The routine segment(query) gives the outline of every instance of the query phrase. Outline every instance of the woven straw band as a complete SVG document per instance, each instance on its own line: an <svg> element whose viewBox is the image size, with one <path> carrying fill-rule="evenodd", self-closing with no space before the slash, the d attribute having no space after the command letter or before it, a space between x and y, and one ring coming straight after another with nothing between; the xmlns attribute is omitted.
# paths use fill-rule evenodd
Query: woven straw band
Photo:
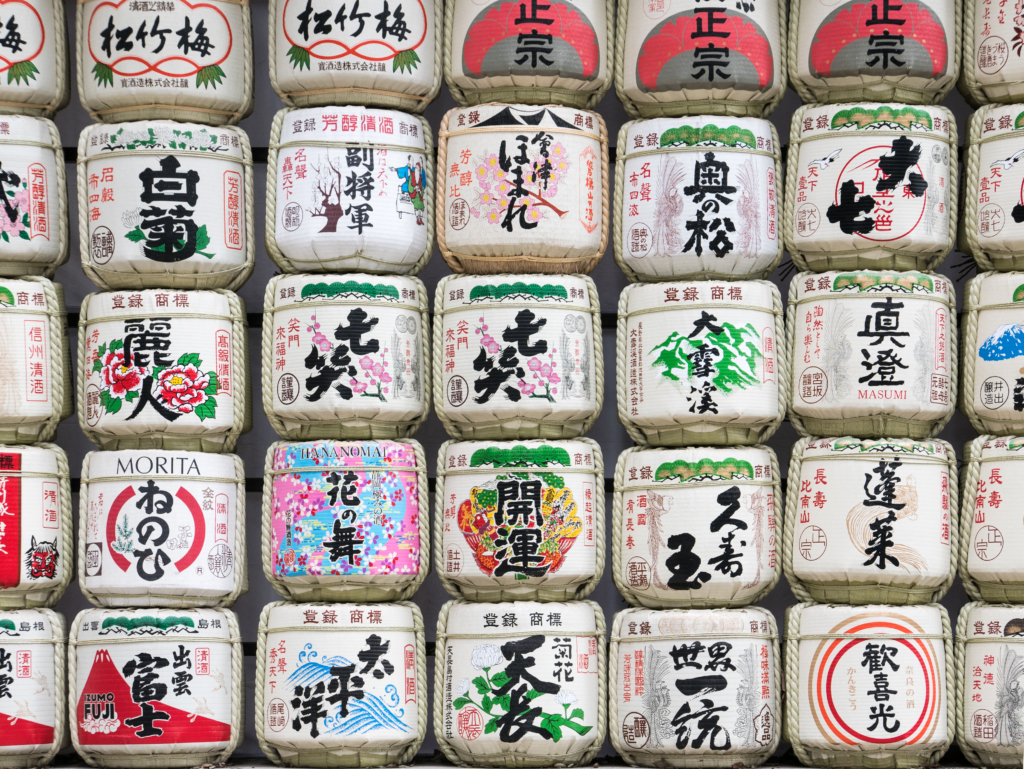
<svg viewBox="0 0 1024 769"><path fill-rule="evenodd" d="M214 115L226 115L233 118L241 118L246 113L235 110L222 110L189 106L175 106L153 103L155 104L143 104L88 111L91 117L143 110L163 110L183 112L199 112ZM90 2L93 0L78 0L82 2ZM218 0L222 2L231 0Z"/></svg>
<svg viewBox="0 0 1024 769"><path fill-rule="evenodd" d="M50 142L52 143L41 142L30 140L0 139L0 145L9 145L29 147L37 147L51 150L60 148L60 145ZM7 104L4 102L0 102L0 105Z"/></svg>

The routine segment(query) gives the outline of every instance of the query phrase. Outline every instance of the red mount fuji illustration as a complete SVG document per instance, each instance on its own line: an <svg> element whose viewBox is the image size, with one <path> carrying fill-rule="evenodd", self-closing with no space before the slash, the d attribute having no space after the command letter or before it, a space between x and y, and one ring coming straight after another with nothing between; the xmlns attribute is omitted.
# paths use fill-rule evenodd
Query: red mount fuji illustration
<svg viewBox="0 0 1024 769"><path fill-rule="evenodd" d="M23 718L17 718L16 722L11 722L12 716L0 714L0 746L18 746L47 745L53 743L54 728Z"/></svg>
<svg viewBox="0 0 1024 769"><path fill-rule="evenodd" d="M947 39L943 25L927 5L904 1L891 15L901 20L902 24L887 23L868 25L874 11L876 21L881 13L876 2L851 2L841 7L827 17L816 32L810 51L810 68L813 75L820 77L853 75L858 73L848 71L847 59L863 63L874 56L868 56L869 38L887 33L892 36L903 36L905 49L916 43L913 48L917 61L911 60L911 69L920 70L920 61L925 53L930 59L930 72L919 74L934 77L945 72L947 67ZM844 71L832 72L838 61L844 62L838 66ZM853 45L849 56L843 56L844 50ZM906 60L912 51L908 50L900 58Z"/></svg>
<svg viewBox="0 0 1024 769"><path fill-rule="evenodd" d="M92 745L143 745L147 743L176 744L226 742L230 739L231 725L200 716L196 716L162 702L153 702L154 709L170 714L170 719L156 722L156 726L164 731L159 737L140 738L136 736L137 727L126 726L125 720L140 715L141 709L132 699L130 686L114 663L107 650L101 649L96 652L94 663L76 707L77 723L72 727L78 729L80 743ZM118 728L111 734L91 734L80 727L84 719L84 700L86 694L106 695L113 692L117 717L120 721ZM169 684L169 674L166 681L162 675L160 679Z"/></svg>
<svg viewBox="0 0 1024 769"><path fill-rule="evenodd" d="M637 80L644 91L679 90L690 83L677 82L670 85L658 81L679 80L675 77L665 78L663 72L669 63L683 54L708 45L708 38L702 34L707 23L707 14L690 10L671 17L651 31L641 47L637 64ZM736 72L741 69L735 61L737 57L745 57L757 75L756 89L764 89L772 85L774 73L774 64L770 45L763 30L745 15L722 9L715 12L728 18L721 20L715 19L715 33L728 33L728 37L712 37L715 46L728 48L732 60L731 71ZM720 87L754 89L754 84L723 80ZM686 63L680 71L687 73L687 81L692 80L692 64Z"/></svg>
<svg viewBox="0 0 1024 769"><path fill-rule="evenodd" d="M515 51L519 34L536 28L538 32L552 36L553 40L561 40L577 52L582 64L582 79L593 79L596 75L600 60L599 42L595 31L588 19L575 8L556 0L549 0L550 9L538 13L542 18L555 20L550 24L525 23L517 25L515 20L521 16L523 2L498 2L486 9L470 26L467 32L463 50L464 69L472 77L484 77L484 60L488 53L503 41L509 41L509 49Z"/></svg>

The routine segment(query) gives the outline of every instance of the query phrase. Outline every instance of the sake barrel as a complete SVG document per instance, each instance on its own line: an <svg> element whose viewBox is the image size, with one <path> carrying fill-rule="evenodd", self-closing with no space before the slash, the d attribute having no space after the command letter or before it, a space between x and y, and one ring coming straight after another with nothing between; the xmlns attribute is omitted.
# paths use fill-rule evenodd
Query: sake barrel
<svg viewBox="0 0 1024 769"><path fill-rule="evenodd" d="M164 767L182 769L200 764L225 762L241 742L244 722L243 652L236 615L228 609L90 609L79 613L71 628L68 671L70 695L73 699L71 737L75 750L93 767Z"/></svg>
<svg viewBox="0 0 1024 769"><path fill-rule="evenodd" d="M0 733L0 763L8 767L35 767L49 764L66 742L68 721L67 688L65 671L67 635L64 617L48 608L17 610L0 610L0 718L4 719L4 728Z"/></svg>
<svg viewBox="0 0 1024 769"><path fill-rule="evenodd" d="M588 431L600 412L603 400L604 370L599 299L592 279L582 275L563 275L556 279L530 275L448 276L438 282L434 302L433 371L436 413L447 431L453 438L494 440L574 438Z"/></svg>
<svg viewBox="0 0 1024 769"><path fill-rule="evenodd" d="M883 769L934 764L940 760L952 742L955 720L954 695L949 691L954 683L952 635L947 610L939 604L899 607L880 605L848 606L801 603L786 610L785 687L785 735L801 764L820 767L869 767Z"/></svg>
<svg viewBox="0 0 1024 769"><path fill-rule="evenodd" d="M729 448L699 447L672 449L628 448L619 455L615 473L612 534L612 580L630 605L652 608L709 608L746 605L764 598L777 584L782 569L776 552L777 538L782 536L780 476L777 457L771 447L759 446Z"/></svg>
<svg viewBox="0 0 1024 769"><path fill-rule="evenodd" d="M63 288L45 278L27 276L19 279L0 278L0 347L5 365L0 370L0 442L7 444L29 443L52 440L58 424L74 412L66 315Z"/></svg>
<svg viewBox="0 0 1024 769"><path fill-rule="evenodd" d="M158 449L217 452L232 452L240 435L251 430L252 412L248 374L248 341L244 303L236 294L223 290L181 291L149 289L132 292L104 292L87 295L82 301L78 340L78 379L79 425L87 437L103 449Z"/></svg>
<svg viewBox="0 0 1024 769"><path fill-rule="evenodd" d="M434 180L432 131L426 119L391 110L347 106L278 111L271 130L267 185L267 217L266 244L268 256L285 273L362 271L374 273L416 274L427 264L433 249L434 225Z"/></svg>
<svg viewBox="0 0 1024 769"><path fill-rule="evenodd" d="M68 214L64 160L59 132L51 120L15 115L0 115L0 148L4 170L0 171L0 190L3 194L3 207L0 214L0 276L42 275L52 279L57 268L69 259ZM35 13L31 6L12 2L12 17L25 13L24 7ZM0 105L3 99L2 58L0 58Z"/></svg>
<svg viewBox="0 0 1024 769"><path fill-rule="evenodd" d="M627 113L634 117L705 115L768 117L778 106L786 90L786 3L775 0L717 5L713 11L698 0L633 0L618 3L615 82L616 92Z"/></svg>
<svg viewBox="0 0 1024 769"><path fill-rule="evenodd" d="M84 0L77 6L78 91L83 106L95 121L114 123L126 120L168 119L212 125L233 125L253 111L253 49L250 6L246 3L218 0L196 6L186 0L163 0L160 6L136 2L111 3L107 0Z"/></svg>
<svg viewBox="0 0 1024 769"><path fill-rule="evenodd" d="M769 611L755 607L739 609L652 611L648 609L627 609L616 614L611 631L609 654L610 711L609 730L613 747L629 765L669 767L756 767L771 757L779 744L782 709L780 653L775 619Z"/></svg>
<svg viewBox="0 0 1024 769"><path fill-rule="evenodd" d="M963 605L958 618L956 640L956 731L958 743L966 758L978 767L1013 767L1020 763L1024 751L1019 710L1017 706L1020 672L1024 665L1024 615L1019 606L974 602Z"/></svg>
<svg viewBox="0 0 1024 769"><path fill-rule="evenodd" d="M890 101L913 105L939 104L956 82L960 69L961 3L957 0L931 0L904 7L887 0L835 5L797 0L791 3L787 59L789 83L805 103L833 104L866 100Z"/></svg>
<svg viewBox="0 0 1024 769"><path fill-rule="evenodd" d="M447 441L438 452L434 526L435 566L443 586L451 595L477 601L526 600L556 601L586 598L596 587L604 571L604 473L601 449L596 442L582 437L576 440L495 442L475 441Z"/></svg>
<svg viewBox="0 0 1024 769"><path fill-rule="evenodd" d="M856 104L831 106L804 105L793 114L788 155L783 230L788 250L799 269L817 271L867 269L934 270L951 251L956 237L958 164L956 125L949 110L942 107L914 107L897 104Z"/></svg>
<svg viewBox="0 0 1024 769"><path fill-rule="evenodd" d="M604 616L600 607L592 601L553 603L523 601L496 603L469 603L459 600L446 603L441 609L437 628L434 700L434 732L442 752L452 762L471 766L526 767L574 766L592 763L604 742L607 726L607 669Z"/></svg>
<svg viewBox="0 0 1024 769"><path fill-rule="evenodd" d="M72 578L74 553L71 493L68 460L65 451L55 444L43 443L33 446L0 446L0 581L0 609L51 607L60 600Z"/></svg>
<svg viewBox="0 0 1024 769"><path fill-rule="evenodd" d="M263 318L263 407L272 426L280 436L292 439L329 438L396 438L414 435L429 413L431 400L429 319L426 288L417 278L358 274L334 275L277 275L267 284Z"/></svg>
<svg viewBox="0 0 1024 769"><path fill-rule="evenodd" d="M789 466L783 549L783 567L792 590L798 599L859 605L874 603L909 605L942 600L955 578L959 545L958 479L956 453L946 441L916 441L909 439L862 439L848 438L803 438L794 445Z"/></svg>
<svg viewBox="0 0 1024 769"><path fill-rule="evenodd" d="M908 438L923 439L936 436L950 419L955 408L957 388L957 319L953 284L943 276L929 273L863 271L855 272L802 273L795 276L790 284L786 334L793 357L790 420L801 435Z"/></svg>
<svg viewBox="0 0 1024 769"><path fill-rule="evenodd" d="M0 74L7 74L0 83L0 114L16 114L50 118L67 106L70 100L70 56L64 3L54 0L42 0L38 2L10 2L2 15L6 18L3 41L7 54L0 64Z"/></svg>
<svg viewBox="0 0 1024 769"><path fill-rule="evenodd" d="M1003 437L984 435L966 443L963 454L962 492L960 513L962 531L959 542L959 573L965 589L971 599L995 602L1024 602L1024 567L1020 565L1018 534L1020 519L1014 501L1018 498L1013 490L1019 486L1024 490L1024 481L1019 481L1019 466L1014 463L1024 455L1024 439L1017 437Z"/></svg>
<svg viewBox="0 0 1024 769"><path fill-rule="evenodd" d="M281 596L291 601L390 601L410 598L424 581L430 566L429 504L425 457L422 446L414 440L391 441L325 441L272 444L267 453L263 490L263 567L266 578Z"/></svg>
<svg viewBox="0 0 1024 769"><path fill-rule="evenodd" d="M515 272L565 274L590 272L601 259L608 242L608 140L605 122L599 114L566 107L487 104L448 111L439 128L438 168L439 174L436 209L438 246L445 260L454 272L484 274Z"/></svg>
<svg viewBox="0 0 1024 769"><path fill-rule="evenodd" d="M323 1L309 5L293 0L270 0L268 7L270 22L270 78L273 88L286 105L301 107L343 104L369 104L421 113L437 97L441 83L441 61L442 3L431 0L383 7L383 0L344 12L337 6Z"/></svg>
<svg viewBox="0 0 1024 769"><path fill-rule="evenodd" d="M995 102L1000 103L1020 102L1024 92L1024 66L1020 58L1021 53L1016 44L1017 29L1024 25L1024 9L1015 7L1009 12L991 1L964 4L963 20L962 61L958 90L975 108Z"/></svg>
<svg viewBox="0 0 1024 769"><path fill-rule="evenodd" d="M230 606L248 589L245 526L245 470L240 456L181 451L144 450L90 452L83 459L78 547L79 584L85 597L96 606L123 607L163 606L170 607Z"/></svg>
<svg viewBox="0 0 1024 769"><path fill-rule="evenodd" d="M427 722L427 673L424 626L420 609L410 601L393 603L353 604L276 602L265 606L260 619L256 668L256 732L261 748L275 764L302 767L362 767L411 763L423 743Z"/></svg>
<svg viewBox="0 0 1024 769"><path fill-rule="evenodd" d="M210 289L237 289L250 277L254 261L253 160L247 133L229 126L214 128L161 120L91 126L81 133L78 151L78 202L82 268L101 289L122 290L149 288Z"/></svg>
<svg viewBox="0 0 1024 769"><path fill-rule="evenodd" d="M615 3L611 0L555 0L525 4L521 12L517 4L503 0L454 0L446 5L444 52L445 78L453 97L463 106L492 102L532 104L561 104L572 107L595 109L611 85L615 47L614 24Z"/></svg>
<svg viewBox="0 0 1024 769"><path fill-rule="evenodd" d="M664 446L703 445L749 445L766 440L776 431L784 415L790 385L779 290L767 281L630 284L623 290L618 305L616 389L619 420L636 444Z"/></svg>
<svg viewBox="0 0 1024 769"><path fill-rule="evenodd" d="M614 247L615 261L631 280L767 278L782 258L783 244L779 229L779 144L775 127L765 119L694 117L630 121L621 128L617 143L614 208L615 222Z"/></svg>

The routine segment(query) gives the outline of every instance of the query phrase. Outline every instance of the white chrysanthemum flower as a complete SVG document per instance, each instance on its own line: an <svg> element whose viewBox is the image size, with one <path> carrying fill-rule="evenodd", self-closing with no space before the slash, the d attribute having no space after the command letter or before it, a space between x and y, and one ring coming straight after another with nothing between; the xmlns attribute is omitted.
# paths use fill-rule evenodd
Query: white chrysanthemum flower
<svg viewBox="0 0 1024 769"><path fill-rule="evenodd" d="M492 644L486 644L475 647L473 650L471 659L474 667L478 670L494 667L502 661L502 656L499 646Z"/></svg>
<svg viewBox="0 0 1024 769"><path fill-rule="evenodd" d="M131 231L137 226L141 225L142 218L140 214L141 208L137 208L124 211L121 217L122 224Z"/></svg>
<svg viewBox="0 0 1024 769"><path fill-rule="evenodd" d="M469 691L471 686L469 677L461 679L455 688L455 693L456 697L460 697L464 695Z"/></svg>
<svg viewBox="0 0 1024 769"><path fill-rule="evenodd" d="M559 704L564 707L573 705L579 702L579 698L573 691L563 688L556 695L556 699Z"/></svg>

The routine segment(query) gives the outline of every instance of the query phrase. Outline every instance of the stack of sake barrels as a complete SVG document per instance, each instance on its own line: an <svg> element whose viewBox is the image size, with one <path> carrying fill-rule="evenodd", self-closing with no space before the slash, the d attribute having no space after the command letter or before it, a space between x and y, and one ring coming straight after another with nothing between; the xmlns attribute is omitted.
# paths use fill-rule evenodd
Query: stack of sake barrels
<svg viewBox="0 0 1024 769"><path fill-rule="evenodd" d="M78 208L82 267L100 290L83 298L79 320L77 396L79 425L100 450L85 455L81 472L78 562L80 590L96 608L80 612L71 629L68 669L72 743L81 756L92 765L184 767L227 760L242 740L244 679L238 618L230 608L247 589L244 465L232 452L253 423L246 309L236 291L252 273L255 247L252 156L248 136L235 125L253 109L253 52L250 9L246 3L191 4L180 0L161 1L157 18L150 3L106 3L90 0L78 4L78 87L83 106L97 122L82 132L78 148Z"/></svg>
<svg viewBox="0 0 1024 769"><path fill-rule="evenodd" d="M268 158L266 247L282 274L268 281L263 311L262 396L265 413L281 440L271 445L266 457L262 517L262 557L265 577L285 600L265 606L259 623L255 715L259 746L275 764L304 767L375 766L411 762L425 739L428 713L425 632L420 609L410 601L430 570L429 503L425 452L413 437L431 410L430 335L427 291L416 275L426 266L434 246L434 146L431 128L421 112L437 97L441 82L442 2L386 6L372 20L356 6L317 13L314 25L306 5L270 0L270 81L287 107L274 116Z"/></svg>
<svg viewBox="0 0 1024 769"><path fill-rule="evenodd" d="M52 442L59 423L74 411L63 286L50 281L69 255L68 218L64 159L60 136L51 118L69 103L70 88L64 4L58 0L14 4L3 10L9 42L12 28L18 34L20 62L8 67L0 85L0 199L0 343L4 373L0 373L0 724L0 765L29 767L47 764L67 742L66 624L64 616L52 610L72 579L74 559L69 465L65 452Z"/></svg>
<svg viewBox="0 0 1024 769"><path fill-rule="evenodd" d="M893 768L934 764L944 755L954 735L953 650L949 615L939 603L956 576L959 541L957 464L953 447L935 437L953 415L957 390L957 320L953 282L933 272L954 246L957 200L957 136L951 113L937 104L955 83L961 22L953 3L920 3L913 7L931 32L911 37L906 16L886 1L851 22L820 4L793 3L789 44L791 82L806 103L793 116L788 154L783 234L794 263L801 269L789 286L786 340L792 358L789 420L802 437L793 448L787 481L782 565L799 604L787 609L785 659L787 697L784 732L800 761L811 766Z"/></svg>
<svg viewBox="0 0 1024 769"><path fill-rule="evenodd" d="M960 88L976 110L969 122L965 163L964 203L959 234L960 250L972 254L980 273L966 284L964 300L962 374L959 408L981 436L967 443L963 452L961 524L958 569L965 589L973 601L962 608L956 628L956 730L959 743L968 760L979 766L1008 766L1020 763L1020 737L1010 735L1017 721L1013 711L1020 673L1024 668L1024 576L1020 564L1019 522L1014 511L1019 478L1015 462L1024 448L1024 372L1018 340L1024 332L1024 265L1019 222L1024 221L1024 200L1021 196L1024 168L1018 167L1020 138L1024 124L1024 69L1006 48L1016 21L991 13L985 2L964 8L964 63Z"/></svg>
<svg viewBox="0 0 1024 769"><path fill-rule="evenodd" d="M595 108L612 83L614 1L496 3L485 9L470 0L447 2L443 60L449 89L460 106L443 116L439 137L436 219L440 254L455 273L439 281L434 299L433 384L437 415L451 438L439 448L434 522L435 565L443 587L456 599L441 608L437 629L433 721L435 736L446 758L461 765L513 767L577 766L592 763L604 743L607 720L605 621L600 606L584 599L594 590L604 570L604 465L599 445L586 437L601 411L604 381L599 297L589 274L608 246L608 130Z"/></svg>

